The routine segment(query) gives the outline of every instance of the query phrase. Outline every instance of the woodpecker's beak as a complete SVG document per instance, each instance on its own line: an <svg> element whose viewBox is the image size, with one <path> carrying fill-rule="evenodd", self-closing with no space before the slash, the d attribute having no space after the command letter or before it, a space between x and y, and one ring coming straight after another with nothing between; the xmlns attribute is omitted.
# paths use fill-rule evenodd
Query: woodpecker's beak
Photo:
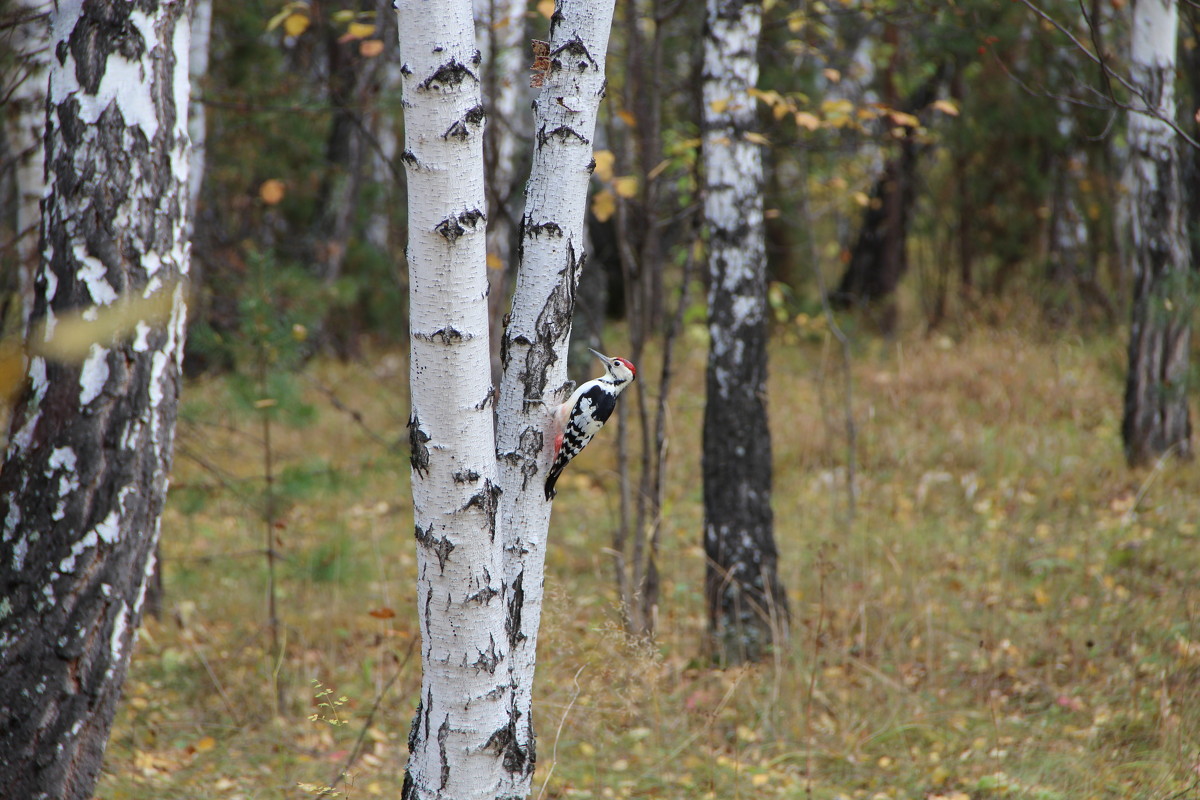
<svg viewBox="0 0 1200 800"><path fill-rule="evenodd" d="M613 359L606 356L593 349L589 348L589 351L602 361L606 366L610 366L613 362Z"/></svg>

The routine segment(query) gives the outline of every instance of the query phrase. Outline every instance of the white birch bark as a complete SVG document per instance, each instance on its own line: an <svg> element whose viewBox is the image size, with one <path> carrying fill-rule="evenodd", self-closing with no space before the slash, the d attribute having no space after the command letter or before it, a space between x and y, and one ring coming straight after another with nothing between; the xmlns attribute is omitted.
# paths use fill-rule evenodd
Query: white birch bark
<svg viewBox="0 0 1200 800"><path fill-rule="evenodd" d="M543 593L545 549L551 506L544 498L544 476L552 457L549 412L568 395L567 354L578 279L585 262L585 219L588 184L594 167L593 144L599 103L605 92L605 61L614 8L613 0L558 0L549 32L550 67L534 106L533 162L520 234L520 262L510 319L501 344L503 375L499 402L497 447L501 466L501 511L504 551L508 641L513 690L510 770L506 776L506 796L524 796L528 791L535 761L535 738L532 726L532 690Z"/></svg>
<svg viewBox="0 0 1200 800"><path fill-rule="evenodd" d="M191 10L191 39L189 69L190 87L189 116L188 127L191 143L189 177L189 192L190 212L194 217L203 184L206 155L206 111L201 98L201 86L208 73L213 4L213 0L195 0Z"/></svg>
<svg viewBox="0 0 1200 800"><path fill-rule="evenodd" d="M41 217L40 204L45 188L43 136L46 124L45 108L50 52L50 14L53 8L52 0L18 0L13 4L12 16L19 21L12 31L12 49L16 55L15 84L8 99L11 108L7 133L8 146L16 161L16 199L14 219L14 233L17 239L16 253L19 271L17 285L21 301L22 325L27 327L33 304L33 278L37 265L39 229Z"/></svg>
<svg viewBox="0 0 1200 800"><path fill-rule="evenodd" d="M766 407L767 345L767 294L761 146L749 140L756 121L754 101L748 93L758 79L757 49L762 22L762 4L751 0L708 0L704 48L702 153L709 270L708 325L710 337L703 453L705 512L706 589L710 626L719 659L733 662L762 658L777 632L786 632L786 600L777 578L771 502L771 446Z"/></svg>
<svg viewBox="0 0 1200 800"><path fill-rule="evenodd" d="M1163 119L1174 119L1176 111L1174 88L1179 11L1175 0L1137 0L1133 5L1133 29L1131 45L1131 76L1149 110L1160 118L1140 113L1130 114L1128 126L1129 151L1127 208L1134 291L1123 429L1127 459L1134 464L1149 463L1168 451L1184 457L1191 456L1191 429L1187 403L1191 300L1191 264L1183 217L1185 212L1177 138Z"/></svg>
<svg viewBox="0 0 1200 800"><path fill-rule="evenodd" d="M410 755L403 793L404 798L495 798L502 780L510 702L501 564L497 520L500 491L496 466L488 330L482 135L484 119L479 80L480 58L474 42L471 0L452 0L434 5L418 0L396 2L405 113L405 162L408 181L412 483L418 558L417 595L421 630L423 678L421 698L409 737Z"/></svg>
<svg viewBox="0 0 1200 800"><path fill-rule="evenodd" d="M58 315L170 290L173 308L165 326L138 322L132 341L94 342L83 364L31 357L28 383L14 411L0 482L0 782L4 796L69 800L91 796L140 619L170 470L184 335L183 284L188 270L187 211L188 28L182 0L132 4L124 0L61 0L52 19L53 58L48 87L46 149L48 192L43 208L41 261L36 279L33 319L50 342Z"/></svg>

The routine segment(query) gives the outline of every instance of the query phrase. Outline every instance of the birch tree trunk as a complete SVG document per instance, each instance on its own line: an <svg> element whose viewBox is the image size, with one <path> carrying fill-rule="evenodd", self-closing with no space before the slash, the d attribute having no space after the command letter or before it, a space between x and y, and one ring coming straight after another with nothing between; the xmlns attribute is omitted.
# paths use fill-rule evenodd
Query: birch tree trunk
<svg viewBox="0 0 1200 800"><path fill-rule="evenodd" d="M512 728L503 578L497 524L500 492L496 461L489 358L482 135L484 119L480 93L480 54L475 50L471 0L438 3L436 8L421 0L396 2L405 113L405 162L408 181L412 483L418 559L418 610L423 641L421 698L409 737L410 756L403 792L403 798L496 798L511 756Z"/></svg>
<svg viewBox="0 0 1200 800"><path fill-rule="evenodd" d="M498 378L500 374L499 344L503 331L502 316L508 297L508 277L512 271L512 245L514 237L514 222L520 206L514 192L518 130L523 128L518 105L521 83L527 74L522 67L524 52L521 48L524 30L524 13L527 3L523 0L474 0L476 30L482 58L485 103L490 120L485 135L485 159L489 220L487 239L490 291L489 305L491 318L493 374Z"/></svg>
<svg viewBox="0 0 1200 800"><path fill-rule="evenodd" d="M1127 460L1133 465L1146 464L1169 452L1185 458L1192 456L1191 431L1187 400L1192 301L1190 252L1183 222L1184 206L1179 155L1175 135L1164 122L1144 114L1132 114L1129 119L1128 213L1134 294L1122 433ZM1178 14L1175 0L1137 0L1133 5L1131 74L1150 109L1168 120L1175 117L1174 79Z"/></svg>
<svg viewBox="0 0 1200 800"><path fill-rule="evenodd" d="M206 136L207 132L205 107L201 97L201 87L208 73L213 4L213 0L194 0L190 13L191 25L191 39L189 69L190 91L188 129L191 142L189 174L189 213L194 219L203 183L206 154Z"/></svg>
<svg viewBox="0 0 1200 800"><path fill-rule="evenodd" d="M755 127L755 104L748 92L758 80L757 49L762 19L762 5L750 0L708 0L704 42L703 119L704 212L709 233L709 288L708 303L710 345L703 441L703 473L705 508L706 593L710 631L717 657L726 663L760 659L777 636L786 632L787 604L777 577L771 501L771 445L766 410L767 362L766 264L762 193L763 173L760 147L745 137Z"/></svg>
<svg viewBox="0 0 1200 800"><path fill-rule="evenodd" d="M22 327L27 327L33 304L33 280L38 260L38 241L41 216L40 203L45 188L43 135L46 123L45 105L50 55L50 15L53 5L49 0L19 0L13 4L12 15L17 23L13 26L12 47L17 59L15 83L7 100L8 105L6 138L8 150L16 161L13 230L17 241L16 254L17 262L16 289L21 302Z"/></svg>
<svg viewBox="0 0 1200 800"><path fill-rule="evenodd" d="M534 104L535 134L533 160L519 242L520 263L510 319L501 346L503 373L498 412L499 425L497 447L501 469L501 504L511 681L513 688L510 769L505 776L504 796L523 797L528 793L535 761L535 737L532 725L532 690L543 595L545 549L551 506L544 498L544 476L551 460L549 412L568 395L567 353L579 276L586 260L584 228L588 185L595 163L592 153L599 104L605 93L605 62L615 0L559 0L551 20L548 63L543 87Z"/></svg>
<svg viewBox="0 0 1200 800"><path fill-rule="evenodd" d="M61 1L53 19L46 162L50 187L42 222L42 261L37 275L33 319L43 321L48 339L62 313L165 290L173 292L172 314L165 327L138 323L133 342L93 344L82 365L31 357L27 387L15 408L0 484L0 780L5 797L70 799L91 797L139 621L170 469L184 330L183 277L187 274L187 125L189 36L184 2Z"/></svg>

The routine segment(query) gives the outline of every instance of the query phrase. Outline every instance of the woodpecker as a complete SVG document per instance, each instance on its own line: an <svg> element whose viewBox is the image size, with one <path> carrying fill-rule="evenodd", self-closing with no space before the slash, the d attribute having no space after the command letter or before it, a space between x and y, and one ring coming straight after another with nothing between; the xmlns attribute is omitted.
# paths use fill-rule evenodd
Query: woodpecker
<svg viewBox="0 0 1200 800"><path fill-rule="evenodd" d="M559 406L554 415L554 461L545 483L545 496L548 501L556 495L555 486L558 477L569 462L579 454L606 422L615 408L620 393L636 379L636 368L630 361L619 357L610 358L591 350L605 365L607 374L579 386L566 402Z"/></svg>

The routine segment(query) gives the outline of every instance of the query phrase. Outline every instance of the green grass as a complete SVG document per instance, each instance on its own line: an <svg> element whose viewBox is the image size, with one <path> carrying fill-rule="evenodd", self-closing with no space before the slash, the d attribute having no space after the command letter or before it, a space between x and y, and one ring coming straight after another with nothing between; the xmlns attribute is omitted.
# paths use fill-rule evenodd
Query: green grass
<svg viewBox="0 0 1200 800"><path fill-rule="evenodd" d="M607 546L617 507L613 438L599 437L564 479L552 524L537 691L538 764L534 795L549 798L1042 798L1186 798L1200 791L1200 471L1172 460L1151 471L1126 470L1119 443L1122 342L1118 334L1042 338L983 328L958 340L942 337L863 346L855 358L852 404L858 427L855 515L847 516L846 451L836 348L817 338L780 336L772 355L771 412L774 435L776 532L793 615L790 641L770 664L726 671L710 670L700 658L703 631L700 468L704 348L686 336L672 407L659 637L653 646L630 644L620 632ZM419 676L412 591L415 567L408 488L404 362L394 354L376 353L361 364L314 363L307 374L363 415L365 431L308 381L304 399L320 410L306 428L273 428L282 517L273 534L285 558L278 571L285 658L273 661L266 620L259 421L251 409L232 410L221 380L189 385L171 502L162 524L167 606L162 619L146 621L108 751L100 798L288 798L310 796L299 784L326 785L346 760L381 689L400 671L375 716L343 797L398 796ZM348 701L337 710L348 725L315 720L314 679Z"/></svg>

